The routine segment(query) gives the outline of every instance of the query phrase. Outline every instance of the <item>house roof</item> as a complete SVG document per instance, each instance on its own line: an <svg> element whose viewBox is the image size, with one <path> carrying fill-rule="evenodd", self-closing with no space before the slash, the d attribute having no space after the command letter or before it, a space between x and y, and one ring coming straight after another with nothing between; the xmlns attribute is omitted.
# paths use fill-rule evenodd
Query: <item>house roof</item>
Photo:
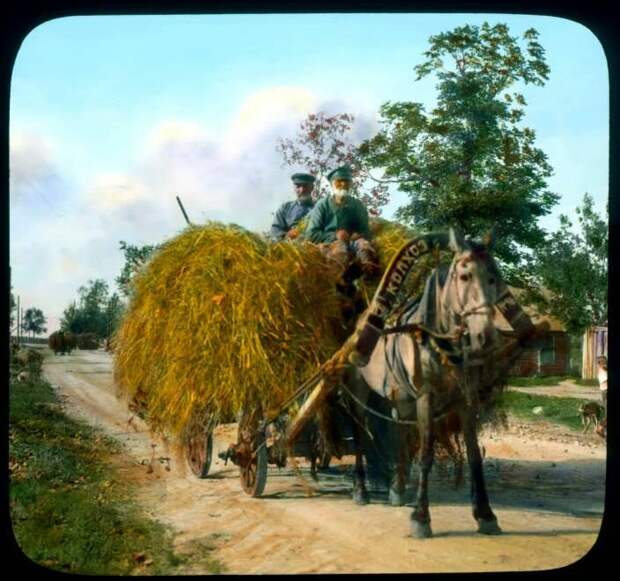
<svg viewBox="0 0 620 581"><path fill-rule="evenodd" d="M552 332L566 332L564 325L556 318L552 316L539 313L535 307L530 305L521 305L523 309L530 317L533 323L537 324L545 321L549 323L551 333ZM496 308L494 314L495 326L501 331L506 331L508 332L513 330L501 313ZM509 289L518 301L524 290L513 287L509 287Z"/></svg>

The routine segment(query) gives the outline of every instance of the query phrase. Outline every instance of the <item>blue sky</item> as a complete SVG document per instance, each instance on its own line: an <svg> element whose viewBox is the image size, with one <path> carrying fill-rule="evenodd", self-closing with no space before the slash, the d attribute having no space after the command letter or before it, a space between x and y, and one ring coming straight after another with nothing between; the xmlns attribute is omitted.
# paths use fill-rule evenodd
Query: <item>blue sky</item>
<svg viewBox="0 0 620 581"><path fill-rule="evenodd" d="M597 209L601 212L608 197L608 74L603 49L594 35L580 24L560 18L482 14L322 14L308 15L105 16L64 18L41 24L25 38L14 65L10 109L11 180L11 261L14 287L25 305L42 307L54 331L64 309L87 279L104 278L112 287L122 264L118 240L139 244L157 243L179 232L183 224L174 196L180 195L195 222L209 218L238 223L254 230L265 230L277 205L291 197L290 168L282 168L275 147L276 137L294 136L296 126L306 114L319 110L354 113L358 120L356 136L361 139L376 127L377 111L384 101L410 100L432 107L436 96L432 77L416 83L412 67L421 61L429 36L466 24L505 22L516 37L532 26L537 29L552 73L546 86L522 88L528 104L523 124L533 128L555 171L548 186L563 197L551 216L544 218L541 225L554 230L560 213L572 214L586 191L594 196ZM404 199L396 194L384 214L388 217Z"/></svg>

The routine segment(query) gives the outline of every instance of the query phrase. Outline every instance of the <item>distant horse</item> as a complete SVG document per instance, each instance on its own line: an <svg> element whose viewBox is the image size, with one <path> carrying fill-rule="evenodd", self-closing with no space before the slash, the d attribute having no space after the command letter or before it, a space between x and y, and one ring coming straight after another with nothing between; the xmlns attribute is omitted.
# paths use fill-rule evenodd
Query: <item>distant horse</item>
<svg viewBox="0 0 620 581"><path fill-rule="evenodd" d="M502 304L502 313L510 313L508 319L520 322L521 329L529 329L532 325L509 293L489 252L492 242L480 243L467 240L451 229L443 246L455 253L450 267L439 267L428 277L422 299L410 301L404 308L395 328L383 330L365 365L348 367L344 387L351 398L353 411L360 420L369 408L366 402L373 391L391 404L391 417L398 423L399 441L396 452L401 461L390 485L390 502L395 505L404 505L407 452L411 450L407 435L413 423L417 424L419 460L419 477L416 506L411 516L413 535L420 538L432 536L428 496L428 477L433 462L434 444L442 417L457 414L459 427L463 432L471 478L471 497L474 517L478 524L478 532L485 534L502 533L487 497L482 467L482 456L477 436L481 404L489 403L494 395L494 386L503 380L516 356L516 342L507 349L493 321L494 307ZM353 498L360 505L369 501L361 452L356 454ZM354 435L356 442L361 441L360 427Z"/></svg>

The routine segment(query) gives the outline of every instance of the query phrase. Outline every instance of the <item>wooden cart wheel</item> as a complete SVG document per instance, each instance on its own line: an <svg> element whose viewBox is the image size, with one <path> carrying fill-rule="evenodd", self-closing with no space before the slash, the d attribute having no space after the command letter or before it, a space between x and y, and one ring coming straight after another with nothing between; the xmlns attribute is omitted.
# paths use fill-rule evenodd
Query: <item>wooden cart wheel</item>
<svg viewBox="0 0 620 581"><path fill-rule="evenodd" d="M239 432L237 448L237 460L240 472L240 479L243 490L249 495L253 497L259 497L262 493L266 484L268 463L268 456L266 447L264 430L258 428L255 422L249 421L242 421L239 428Z"/></svg>
<svg viewBox="0 0 620 581"><path fill-rule="evenodd" d="M213 436L211 431L206 432L201 432L190 438L186 446L186 456L189 467L195 476L199 478L207 478L211 466L213 446Z"/></svg>

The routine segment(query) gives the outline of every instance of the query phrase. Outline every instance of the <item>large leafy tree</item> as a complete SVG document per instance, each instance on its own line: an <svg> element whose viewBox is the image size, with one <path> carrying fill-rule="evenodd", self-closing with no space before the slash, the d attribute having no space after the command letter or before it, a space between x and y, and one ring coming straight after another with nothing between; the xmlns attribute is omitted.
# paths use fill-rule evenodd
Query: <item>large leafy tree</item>
<svg viewBox="0 0 620 581"><path fill-rule="evenodd" d="M27 309L24 314L24 319L22 323L22 330L31 334L31 337L47 332L46 324L47 320L41 309L34 307Z"/></svg>
<svg viewBox="0 0 620 581"><path fill-rule="evenodd" d="M589 326L604 324L607 320L608 290L608 219L597 214L594 209L592 196L585 194L581 206L576 209L577 226L565 215L560 215L560 228L550 235L548 242L535 258L533 264L533 275L530 281L529 298L544 312L552 314L562 322L570 333L578 335L584 332Z"/></svg>
<svg viewBox="0 0 620 581"><path fill-rule="evenodd" d="M368 208L371 214L378 215L382 206L388 202L388 186L369 180L366 166L350 136L355 119L353 115L345 113L329 116L322 112L308 115L300 124L295 138L278 138L276 149L282 154L284 166L300 166L317 178L313 195L316 200L330 192L327 181L322 179L332 170L344 164L350 165L354 175L354 192Z"/></svg>
<svg viewBox="0 0 620 581"><path fill-rule="evenodd" d="M430 230L456 226L469 235L478 236L495 225L497 236L496 255L506 265L518 265L525 249L537 249L544 243L544 232L537 223L538 218L549 213L559 196L547 190L546 180L553 172L543 151L536 147L534 130L521 126L526 104L523 95L516 90L521 83L543 86L549 74L542 46L537 42L538 34L533 28L523 34L524 48L517 38L511 36L506 25L484 23L481 27L468 25L430 37L424 61L415 67L416 81L433 74L437 78L437 106L427 113L422 104L413 102L387 102L380 108L380 132L359 147L366 164L383 172L383 177L373 176L383 183L395 183L400 190L408 193L411 201L397 211L399 218L419 229Z"/></svg>

